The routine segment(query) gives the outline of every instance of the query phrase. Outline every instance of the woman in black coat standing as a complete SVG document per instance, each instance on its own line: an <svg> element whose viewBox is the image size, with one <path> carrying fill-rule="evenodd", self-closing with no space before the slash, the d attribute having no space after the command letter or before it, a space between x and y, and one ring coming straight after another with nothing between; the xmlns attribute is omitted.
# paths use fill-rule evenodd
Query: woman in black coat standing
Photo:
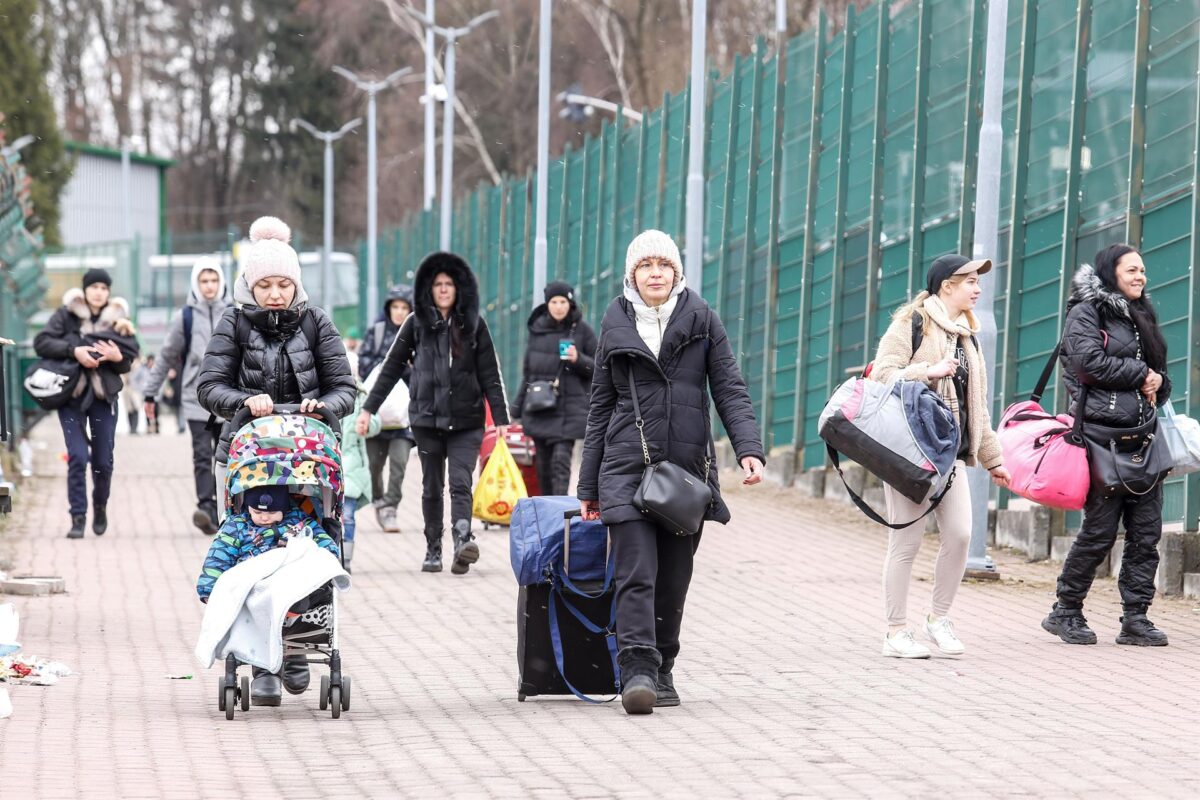
<svg viewBox="0 0 1200 800"><path fill-rule="evenodd" d="M655 525L632 504L647 462L669 461L696 476L704 476L713 494L705 519L725 524L731 514L721 498L711 435L709 391L749 485L760 483L765 457L749 394L720 319L701 296L685 286L679 251L669 235L649 229L635 238L627 250L624 294L611 303L603 320L578 490L583 517L603 520L609 526L615 563L617 636L623 708L630 714L651 713L654 707L679 705L671 674L677 656L683 609L701 533L684 537ZM632 380L642 414L641 430L633 409Z"/></svg>
<svg viewBox="0 0 1200 800"><path fill-rule="evenodd" d="M1074 276L1064 328L1061 357L1064 381L1072 399L1072 414L1084 414L1083 420L1114 428L1132 428L1149 421L1169 398L1172 384L1166 371L1167 348L1148 294L1146 271L1140 252L1127 244L1114 244L1097 253L1094 266L1082 265ZM1100 564L1112 549L1121 519L1125 526L1125 544L1118 583L1123 609L1117 645L1166 646L1169 639L1146 616L1155 594L1154 582L1159 560L1157 547L1162 531L1162 482L1146 495L1105 497L1098 487L1089 492L1083 512L1083 523L1064 563L1057 584L1057 601L1041 627L1070 644L1096 644L1097 638L1082 614L1084 601ZM1079 408L1080 397L1086 387L1085 408Z"/></svg>
<svg viewBox="0 0 1200 800"><path fill-rule="evenodd" d="M261 217L250 227L250 241L233 294L237 307L226 309L207 346L197 380L197 399L201 406L217 417L230 420L245 406L256 417L270 415L276 404L298 404L304 413L326 408L339 419L352 413L357 392L342 339L329 317L321 308L309 305L302 283L298 255L290 246L290 228L276 217ZM280 677L255 667L250 699L257 705L279 705L281 701ZM292 695L305 692L310 675L305 655L286 657L282 671L282 683ZM227 465L232 429L226 421L218 444L216 478L218 512L224 514Z"/></svg>
<svg viewBox="0 0 1200 800"><path fill-rule="evenodd" d="M535 309L528 321L529 339L524 362L524 380L511 410L511 417L521 419L525 432L534 439L538 482L543 495L564 496L568 494L575 443L585 435L595 355L597 344L595 333L584 320L575 302L573 288L565 282L551 282L543 290L546 302ZM554 398L553 406L542 410L526 409L526 400L533 386L532 392L548 394Z"/></svg>
<svg viewBox="0 0 1200 800"><path fill-rule="evenodd" d="M408 378L410 426L418 447L423 476L422 507L427 550L421 571L441 572L445 485L448 466L454 546L453 574L464 574L479 557L479 548L471 532L473 475L484 433L486 399L502 437L508 422L508 405L497 357L486 321L479 316L478 283L466 261L450 252L435 252L426 257L418 267L414 279L413 312L403 323L385 359L373 389L364 404L356 425L359 435L366 435L371 415L377 412L395 385L412 363Z"/></svg>

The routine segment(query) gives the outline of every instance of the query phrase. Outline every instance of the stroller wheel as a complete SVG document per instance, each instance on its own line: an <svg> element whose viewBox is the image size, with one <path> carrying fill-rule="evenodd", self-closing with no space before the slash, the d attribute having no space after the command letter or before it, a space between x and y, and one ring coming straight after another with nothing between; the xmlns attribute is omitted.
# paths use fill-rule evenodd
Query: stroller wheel
<svg viewBox="0 0 1200 800"><path fill-rule="evenodd" d="M236 694L236 686L226 686L223 704L227 720L233 720L235 713L237 701Z"/></svg>
<svg viewBox="0 0 1200 800"><path fill-rule="evenodd" d="M218 682L218 687L219 691L218 700L218 706L220 711L225 711L226 705L225 699L226 679L224 676L220 676Z"/></svg>
<svg viewBox="0 0 1200 800"><path fill-rule="evenodd" d="M342 710L342 699L340 687L331 687L329 701L333 720L339 718Z"/></svg>
<svg viewBox="0 0 1200 800"><path fill-rule="evenodd" d="M330 692L330 681L328 675L322 675L321 680L319 698L319 708L323 711L328 709Z"/></svg>
<svg viewBox="0 0 1200 800"><path fill-rule="evenodd" d="M341 681L341 709L347 712L350 708L351 690L351 680L350 676L343 674Z"/></svg>
<svg viewBox="0 0 1200 800"><path fill-rule="evenodd" d="M249 676L243 676L241 679L241 711L250 711L251 702L250 681Z"/></svg>

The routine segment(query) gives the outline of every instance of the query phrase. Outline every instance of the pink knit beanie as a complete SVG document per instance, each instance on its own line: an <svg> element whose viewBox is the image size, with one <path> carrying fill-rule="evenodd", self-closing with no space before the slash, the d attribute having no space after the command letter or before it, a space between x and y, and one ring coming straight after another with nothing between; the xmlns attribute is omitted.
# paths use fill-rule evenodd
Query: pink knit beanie
<svg viewBox="0 0 1200 800"><path fill-rule="evenodd" d="M301 283L301 271L297 253L290 245L291 232L289 226L281 220L272 216L264 216L256 220L250 227L249 235L251 244L246 248L246 253L242 261L242 273L249 287L253 288L258 281L271 277L281 277L289 279L299 287Z"/></svg>

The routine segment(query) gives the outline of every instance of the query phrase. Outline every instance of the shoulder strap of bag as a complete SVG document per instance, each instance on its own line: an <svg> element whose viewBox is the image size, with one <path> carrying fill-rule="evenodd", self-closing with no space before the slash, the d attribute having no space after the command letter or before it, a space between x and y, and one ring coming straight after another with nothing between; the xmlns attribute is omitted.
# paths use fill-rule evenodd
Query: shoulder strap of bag
<svg viewBox="0 0 1200 800"><path fill-rule="evenodd" d="M843 472L840 466L839 454L831 445L826 444L827 452L852 501L867 516L874 521L890 529L899 530L906 528L926 517L938 507L951 487L956 475L956 466L952 469L943 488L930 499L930 506L918 517L913 520L902 523L890 523L866 503L847 483Z"/></svg>
<svg viewBox="0 0 1200 800"><path fill-rule="evenodd" d="M633 358L631 357L628 364L628 375L631 397L634 408L635 418L635 425L639 434L645 465L649 467L652 463L650 456L647 441L644 434L644 420L642 416L633 369ZM705 480L707 480L710 469L715 457L715 448L710 434L708 443L706 457Z"/></svg>
<svg viewBox="0 0 1200 800"><path fill-rule="evenodd" d="M306 311L300 318L300 327L306 339L310 349L314 351L314 358L319 342L319 334L315 317Z"/></svg>
<svg viewBox="0 0 1200 800"><path fill-rule="evenodd" d="M181 368L186 366L190 353L191 337L193 328L194 314L194 308L189 305L185 305L182 310L183 342L183 347L181 353Z"/></svg>
<svg viewBox="0 0 1200 800"><path fill-rule="evenodd" d="M1033 392L1029 398L1035 402L1040 402L1053 372L1061 351L1062 342L1061 338L1051 353L1036 384Z"/></svg>
<svg viewBox="0 0 1200 800"><path fill-rule="evenodd" d="M914 310L911 319L912 350L914 355L922 343L924 336L924 319L921 312Z"/></svg>
<svg viewBox="0 0 1200 800"><path fill-rule="evenodd" d="M616 608L615 593L610 609L609 618L605 627L598 626L568 601L563 591L564 585L571 591L583 597L594 599L602 596L613 584L615 560L610 558L606 570L605 586L598 594L590 594L580 591L564 576L551 575L551 591L548 605L549 626L552 648L554 652L556 667L566 686L576 697L589 703L600 704L615 701L620 689L620 673L617 657L616 630ZM565 673L562 640L557 611L558 601L591 633L604 636L614 674L614 697L603 701L592 698L581 692L570 682Z"/></svg>

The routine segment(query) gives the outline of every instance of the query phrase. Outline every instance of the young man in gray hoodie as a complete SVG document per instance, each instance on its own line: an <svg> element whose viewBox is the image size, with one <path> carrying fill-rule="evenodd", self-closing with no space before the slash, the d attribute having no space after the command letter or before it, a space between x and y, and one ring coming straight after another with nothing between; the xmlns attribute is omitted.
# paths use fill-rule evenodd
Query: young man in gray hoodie
<svg viewBox="0 0 1200 800"><path fill-rule="evenodd" d="M193 524L208 536L218 531L218 514L213 462L219 427L208 430L209 413L199 405L197 397L197 380L202 360L210 339L230 302L227 298L224 274L220 262L212 256L201 256L193 265L190 284L191 288L186 305L173 316L164 342L145 389L146 415L152 419L155 402L170 369L182 373L182 411L192 437L193 463L197 505L192 518Z"/></svg>

